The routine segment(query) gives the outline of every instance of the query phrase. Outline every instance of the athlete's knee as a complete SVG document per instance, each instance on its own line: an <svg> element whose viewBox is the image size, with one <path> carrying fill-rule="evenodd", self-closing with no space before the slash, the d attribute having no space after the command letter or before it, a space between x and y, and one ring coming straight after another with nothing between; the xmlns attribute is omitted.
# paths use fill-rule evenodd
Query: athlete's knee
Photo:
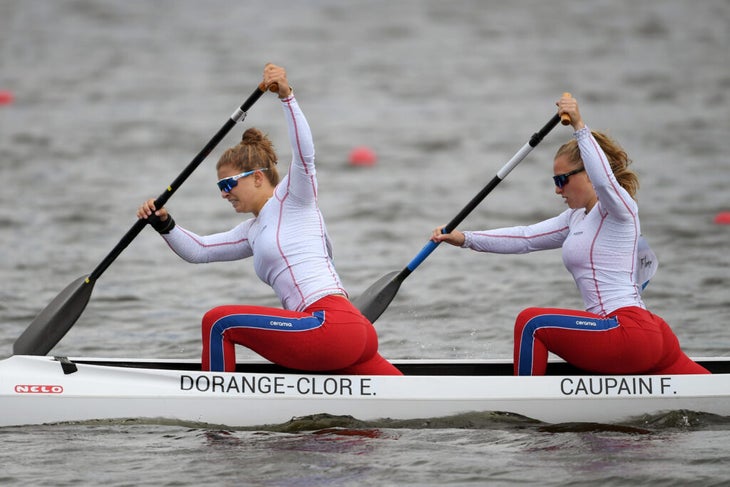
<svg viewBox="0 0 730 487"><path fill-rule="evenodd" d="M224 318L233 314L240 314L245 313L245 309L241 307L223 306L219 306L209 310L203 315L202 322L202 330L204 334L210 333L214 326Z"/></svg>
<svg viewBox="0 0 730 487"><path fill-rule="evenodd" d="M541 308L526 308L519 313L516 318L514 327L516 335L520 335L525 326L534 318L542 313Z"/></svg>
<svg viewBox="0 0 730 487"><path fill-rule="evenodd" d="M203 315L202 321L204 328L206 325L209 329L214 323L227 314L226 307L222 306L218 306L220 307L213 308L208 311Z"/></svg>
<svg viewBox="0 0 730 487"><path fill-rule="evenodd" d="M525 308L516 316L518 317L514 320L518 323L522 323L522 324L526 323L535 317L545 313L545 310L542 308Z"/></svg>

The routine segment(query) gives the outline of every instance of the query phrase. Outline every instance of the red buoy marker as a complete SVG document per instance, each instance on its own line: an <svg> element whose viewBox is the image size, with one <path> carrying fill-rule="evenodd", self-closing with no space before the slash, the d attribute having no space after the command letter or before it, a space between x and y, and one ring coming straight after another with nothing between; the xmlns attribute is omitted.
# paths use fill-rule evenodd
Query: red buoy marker
<svg viewBox="0 0 730 487"><path fill-rule="evenodd" d="M371 166L375 164L377 160L377 156L373 150L365 146L357 146L350 152L349 159L350 164L354 166Z"/></svg>
<svg viewBox="0 0 730 487"><path fill-rule="evenodd" d="M1 90L0 88L0 105L6 105L10 104L14 101L14 97L11 91L7 90Z"/></svg>
<svg viewBox="0 0 730 487"><path fill-rule="evenodd" d="M715 216L714 221L715 224L730 225L730 211L724 211L719 213Z"/></svg>

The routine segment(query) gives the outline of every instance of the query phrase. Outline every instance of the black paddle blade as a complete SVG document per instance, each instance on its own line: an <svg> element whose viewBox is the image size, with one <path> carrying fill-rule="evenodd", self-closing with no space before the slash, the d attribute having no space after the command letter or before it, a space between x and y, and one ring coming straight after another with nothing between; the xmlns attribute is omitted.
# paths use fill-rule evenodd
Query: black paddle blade
<svg viewBox="0 0 730 487"><path fill-rule="evenodd" d="M404 275L403 271L394 271L381 278L372 285L361 295L352 302L371 323L376 321L385 310L398 292L400 286L406 277L410 272Z"/></svg>
<svg viewBox="0 0 730 487"><path fill-rule="evenodd" d="M15 342L13 346L13 353L17 355L46 355L64 336L77 320L87 305L93 289L94 281L87 281L87 276L82 276L69 285L43 310L37 316L24 332Z"/></svg>

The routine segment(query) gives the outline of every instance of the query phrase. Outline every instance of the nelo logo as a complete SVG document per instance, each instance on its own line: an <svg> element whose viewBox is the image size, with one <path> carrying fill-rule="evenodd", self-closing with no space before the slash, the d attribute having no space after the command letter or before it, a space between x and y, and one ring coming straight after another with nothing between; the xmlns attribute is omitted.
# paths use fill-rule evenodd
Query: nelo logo
<svg viewBox="0 0 730 487"><path fill-rule="evenodd" d="M16 393L46 394L59 394L63 393L63 387L60 385L16 385L14 389Z"/></svg>

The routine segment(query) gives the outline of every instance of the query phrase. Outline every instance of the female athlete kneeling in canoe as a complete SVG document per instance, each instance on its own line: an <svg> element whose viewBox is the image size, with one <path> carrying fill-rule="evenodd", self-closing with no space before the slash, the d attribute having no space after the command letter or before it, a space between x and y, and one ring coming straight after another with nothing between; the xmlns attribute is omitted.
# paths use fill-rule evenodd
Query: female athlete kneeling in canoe
<svg viewBox="0 0 730 487"><path fill-rule="evenodd" d="M680 349L678 339L664 320L648 311L640 295L643 282L638 281L639 266L648 264L637 259L641 231L637 204L634 197L639 182L636 174L627 167L630 162L625 152L605 134L590 131L583 121L575 99L566 95L557 102L560 114L568 114L575 132L574 139L559 148L554 160L555 192L564 199L569 208L556 217L531 225L484 231L456 231L442 235L440 227L433 231L432 240L484 252L518 254L541 250L562 248L563 262L572 275L582 295L586 311L552 308L527 308L517 316L514 332L514 372L519 375L545 375L549 351L585 371L609 374L707 374L707 370L694 362Z"/></svg>
<svg viewBox="0 0 730 487"><path fill-rule="evenodd" d="M283 68L269 63L264 69L263 82L265 87L278 86L278 94L288 126L293 156L288 174L280 180L273 144L262 132L254 128L246 130L239 144L228 149L217 162L218 186L222 197L229 201L237 213L252 213L253 217L225 232L202 237L176 224L165 208L154 208L154 198L142 204L137 213L138 218L147 218L154 213L158 217L150 221L176 254L188 262L199 263L236 260L252 257L256 274L274 289L284 309L257 306L235 305L219 306L207 312L202 321L202 370L234 371L236 363L234 347L238 344L248 347L274 363L290 368L307 371L325 371L341 374L400 375L399 371L378 353L378 340L374 327L349 300L332 262L332 249L323 218L317 204L317 185L312 137L308 124L293 94Z"/></svg>

